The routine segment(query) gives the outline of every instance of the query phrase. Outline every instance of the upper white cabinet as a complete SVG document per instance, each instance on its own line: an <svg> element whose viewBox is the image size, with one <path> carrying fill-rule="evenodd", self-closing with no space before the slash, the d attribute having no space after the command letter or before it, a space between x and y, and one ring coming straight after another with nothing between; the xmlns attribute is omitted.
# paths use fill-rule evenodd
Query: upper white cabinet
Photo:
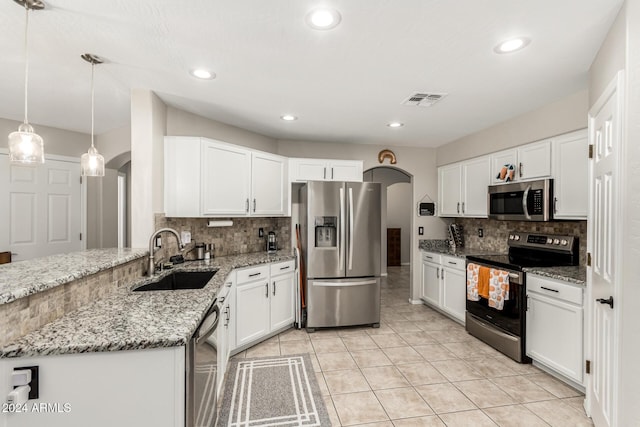
<svg viewBox="0 0 640 427"><path fill-rule="evenodd" d="M513 180L517 179L516 171L517 165L517 159L518 157L516 149L508 149L510 150L505 150L491 154L491 177L492 183L496 184L505 182L504 177L501 177L500 172L506 165L514 165L513 176Z"/></svg>
<svg viewBox="0 0 640 427"><path fill-rule="evenodd" d="M586 129L561 136L555 139L553 146L553 155L554 199L554 219L586 219L588 207L588 137Z"/></svg>
<svg viewBox="0 0 640 427"><path fill-rule="evenodd" d="M445 166L439 168L439 216L447 216L487 217L487 187L490 183L490 156L483 156L463 162Z"/></svg>
<svg viewBox="0 0 640 427"><path fill-rule="evenodd" d="M167 217L240 216L277 216L286 215L288 211L287 171L287 158L209 139L194 137L165 137L165 213Z"/></svg>
<svg viewBox="0 0 640 427"><path fill-rule="evenodd" d="M289 181L294 182L319 181L340 181L363 182L363 162L356 160L342 160L320 159L298 158L289 158Z"/></svg>
<svg viewBox="0 0 640 427"><path fill-rule="evenodd" d="M537 178L548 177L551 175L551 139L542 141L522 146L517 148L518 158L517 175L518 179L525 180Z"/></svg>

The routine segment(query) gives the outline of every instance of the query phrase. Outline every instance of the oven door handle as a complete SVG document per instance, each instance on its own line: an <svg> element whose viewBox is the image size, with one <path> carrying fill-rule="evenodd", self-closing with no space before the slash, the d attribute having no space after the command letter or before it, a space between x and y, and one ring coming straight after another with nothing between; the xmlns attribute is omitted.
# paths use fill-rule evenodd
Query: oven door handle
<svg viewBox="0 0 640 427"><path fill-rule="evenodd" d="M527 220L531 220L531 217L528 212L528 200L527 202L529 192L531 189L531 185L528 185L523 194L522 205L525 217Z"/></svg>

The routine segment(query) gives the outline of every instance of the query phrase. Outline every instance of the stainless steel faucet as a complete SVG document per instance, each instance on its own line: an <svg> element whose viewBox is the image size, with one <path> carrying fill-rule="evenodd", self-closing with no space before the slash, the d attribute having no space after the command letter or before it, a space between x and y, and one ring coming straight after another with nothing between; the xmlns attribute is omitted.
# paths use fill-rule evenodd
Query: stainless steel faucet
<svg viewBox="0 0 640 427"><path fill-rule="evenodd" d="M171 228L161 228L153 233L150 238L149 243L149 265L147 275L150 277L154 275L155 269L154 258L155 240L157 236L164 232L169 232L174 234L177 240L180 251L184 248L179 233L175 230Z"/></svg>

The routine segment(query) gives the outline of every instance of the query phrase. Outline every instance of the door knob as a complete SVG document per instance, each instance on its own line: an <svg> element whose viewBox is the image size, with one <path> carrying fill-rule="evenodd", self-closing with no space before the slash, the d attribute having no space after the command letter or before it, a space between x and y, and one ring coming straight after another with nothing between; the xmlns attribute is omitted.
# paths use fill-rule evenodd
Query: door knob
<svg viewBox="0 0 640 427"><path fill-rule="evenodd" d="M611 310L612 309L614 308L614 303L613 298L611 295L608 299L604 299L602 298L596 299L596 301L602 304L606 304L610 305Z"/></svg>

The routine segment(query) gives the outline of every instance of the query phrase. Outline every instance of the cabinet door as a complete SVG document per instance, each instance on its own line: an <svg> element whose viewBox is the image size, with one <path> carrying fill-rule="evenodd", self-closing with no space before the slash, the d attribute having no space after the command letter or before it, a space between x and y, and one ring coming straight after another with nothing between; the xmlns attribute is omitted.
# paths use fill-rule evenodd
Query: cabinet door
<svg viewBox="0 0 640 427"><path fill-rule="evenodd" d="M438 210L438 216L455 217L462 215L461 208L461 164L455 164L439 168L439 197L440 206Z"/></svg>
<svg viewBox="0 0 640 427"><path fill-rule="evenodd" d="M463 187L462 192L463 194L461 210L464 216L473 217L487 217L487 188L490 183L490 157L486 156L467 161L463 163L462 167L463 179Z"/></svg>
<svg viewBox="0 0 640 427"><path fill-rule="evenodd" d="M325 160L319 159L294 158L289 159L290 175L290 180L294 182L319 181L323 181L327 180L327 165Z"/></svg>
<svg viewBox="0 0 640 427"><path fill-rule="evenodd" d="M236 346L239 347L252 342L269 333L269 282L265 280L242 285L237 287L236 298Z"/></svg>
<svg viewBox="0 0 640 427"><path fill-rule="evenodd" d="M327 166L327 179L338 181L363 182L363 165L362 161L341 161L331 160Z"/></svg>
<svg viewBox="0 0 640 427"><path fill-rule="evenodd" d="M526 145L518 148L518 169L517 171L519 179L529 179L545 177L549 177L551 174L551 140L544 141Z"/></svg>
<svg viewBox="0 0 640 427"><path fill-rule="evenodd" d="M227 296L227 298L224 305L222 306L216 334L217 367L218 368L217 381L217 389L220 390L223 383L229 358L229 334L230 332L229 327L230 303Z"/></svg>
<svg viewBox="0 0 640 427"><path fill-rule="evenodd" d="M554 189L555 198L554 203L554 219L587 219L588 201L588 140L586 130L568 135L555 139L553 153Z"/></svg>
<svg viewBox="0 0 640 427"><path fill-rule="evenodd" d="M440 265L426 262L422 262L422 275L421 298L425 301L430 303L440 308Z"/></svg>
<svg viewBox="0 0 640 427"><path fill-rule="evenodd" d="M199 160L201 155L201 138L173 137L166 137L164 153L164 208L166 217L197 217L201 216L200 196L201 192L201 164Z"/></svg>
<svg viewBox="0 0 640 427"><path fill-rule="evenodd" d="M286 184L286 159L280 156L272 155L265 153L252 153L252 186L251 215L266 216L284 215L286 212L287 199Z"/></svg>
<svg viewBox="0 0 640 427"><path fill-rule="evenodd" d="M531 292L527 296L528 309L526 315L526 353L533 359L553 369L580 384L583 383L582 367L583 351L583 311L582 307L560 301Z"/></svg>
<svg viewBox="0 0 640 427"><path fill-rule="evenodd" d="M294 324L294 296L295 292L294 283L294 273L274 277L271 279L270 312L270 319L271 331L272 331Z"/></svg>
<svg viewBox="0 0 640 427"><path fill-rule="evenodd" d="M202 215L226 215L243 216L249 213L249 195L251 171L251 151L229 145L216 143L211 141L204 141L202 148Z"/></svg>
<svg viewBox="0 0 640 427"><path fill-rule="evenodd" d="M515 167L513 176L514 180L518 180L517 167L518 167L517 160L517 149L511 149L498 152L491 155L491 171L490 171L492 183L496 184L505 182L505 180L500 178L499 176L502 169L505 165L512 165Z"/></svg>
<svg viewBox="0 0 640 427"><path fill-rule="evenodd" d="M466 300L466 274L464 270L463 271L448 268L444 268L441 270L442 290L442 309L458 320L465 322Z"/></svg>

